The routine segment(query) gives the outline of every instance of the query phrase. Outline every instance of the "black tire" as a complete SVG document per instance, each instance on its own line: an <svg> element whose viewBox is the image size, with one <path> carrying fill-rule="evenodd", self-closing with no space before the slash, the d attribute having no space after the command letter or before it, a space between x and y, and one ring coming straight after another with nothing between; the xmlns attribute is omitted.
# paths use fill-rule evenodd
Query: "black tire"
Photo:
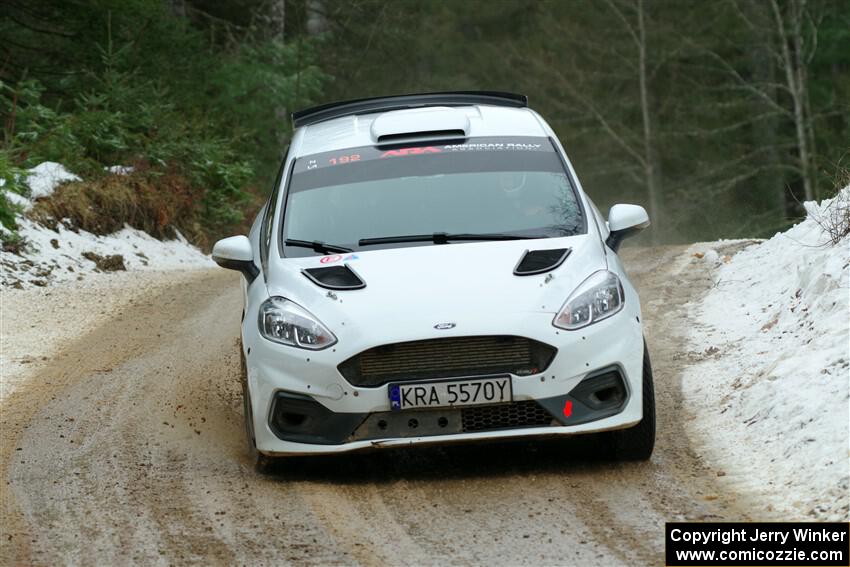
<svg viewBox="0 0 850 567"><path fill-rule="evenodd" d="M240 341L240 354L241 376L243 407L243 414L247 445L249 457L254 464L256 472L265 473L269 472L273 465L274 459L259 452L256 447L253 425L253 417L248 388L247 371L247 365Z"/></svg>
<svg viewBox="0 0 850 567"><path fill-rule="evenodd" d="M656 420L653 377L650 359L645 342L642 374L643 404L643 419L638 424L627 429L618 430L609 433L610 448L615 459L625 461L645 461L651 457L655 444Z"/></svg>

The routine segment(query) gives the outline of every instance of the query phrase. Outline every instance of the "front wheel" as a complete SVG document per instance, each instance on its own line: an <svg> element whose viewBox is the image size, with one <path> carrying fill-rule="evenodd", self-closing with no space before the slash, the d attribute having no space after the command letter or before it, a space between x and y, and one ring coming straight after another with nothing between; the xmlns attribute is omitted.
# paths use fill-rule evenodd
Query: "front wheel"
<svg viewBox="0 0 850 567"><path fill-rule="evenodd" d="M613 456L618 460L631 461L644 461L649 459L653 452L655 441L656 423L654 389L651 362L645 342L644 345L642 379L642 391L643 419L636 425L626 429L618 430L608 433Z"/></svg>
<svg viewBox="0 0 850 567"><path fill-rule="evenodd" d="M247 445L249 457L254 464L256 471L260 473L266 473L271 469L274 459L257 451L253 425L253 419L252 406L248 389L247 366L243 350L240 341L241 384L242 386L243 410L243 414Z"/></svg>

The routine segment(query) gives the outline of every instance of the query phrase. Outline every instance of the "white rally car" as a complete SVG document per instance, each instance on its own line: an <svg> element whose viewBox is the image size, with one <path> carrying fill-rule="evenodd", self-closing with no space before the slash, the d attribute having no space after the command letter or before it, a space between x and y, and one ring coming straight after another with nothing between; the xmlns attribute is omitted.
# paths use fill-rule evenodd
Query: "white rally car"
<svg viewBox="0 0 850 567"><path fill-rule="evenodd" d="M244 412L250 447L261 467L277 456L329 453L405 445L600 433L606 447L622 459L649 459L654 446L655 420L652 374L642 332L639 298L616 253L622 238L650 225L644 208L634 205L614 205L605 220L583 190L555 133L520 95L491 92L452 92L384 97L330 104L294 113L295 133L270 197L247 236L235 236L216 242L212 256L220 266L241 271L244 294L242 334Z"/></svg>

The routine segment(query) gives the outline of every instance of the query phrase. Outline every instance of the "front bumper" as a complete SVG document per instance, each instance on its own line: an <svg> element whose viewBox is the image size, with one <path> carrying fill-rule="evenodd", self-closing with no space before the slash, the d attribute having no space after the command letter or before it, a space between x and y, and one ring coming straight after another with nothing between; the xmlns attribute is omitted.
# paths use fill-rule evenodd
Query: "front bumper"
<svg viewBox="0 0 850 567"><path fill-rule="evenodd" d="M577 331L565 331L551 326L552 313L529 313L510 326L512 335L527 337L556 347L559 351L545 372L526 376L511 375L514 404L390 412L387 385L360 389L348 383L336 368L339 363L375 345L363 343L316 352L310 352L274 344L256 335L250 337L251 327L245 327L249 387L254 416L255 438L259 452L271 455L339 453L367 448L536 436L568 435L622 428L638 423L642 419L641 384L643 342L639 315L625 309L609 319ZM492 427L478 428L469 425L475 420L475 413L488 412L492 415L512 411L522 413L523 419L492 420ZM606 388L604 397L611 395L611 373L617 374L620 386L613 385L615 396L599 404L593 401L594 393ZM493 334L483 327L478 332L469 336ZM446 334L435 334L426 338L442 338Z"/></svg>

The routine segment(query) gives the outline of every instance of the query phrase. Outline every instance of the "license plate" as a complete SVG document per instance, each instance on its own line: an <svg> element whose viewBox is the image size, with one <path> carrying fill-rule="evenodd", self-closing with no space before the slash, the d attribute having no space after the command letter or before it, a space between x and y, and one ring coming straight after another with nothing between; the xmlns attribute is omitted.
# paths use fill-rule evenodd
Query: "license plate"
<svg viewBox="0 0 850 567"><path fill-rule="evenodd" d="M512 401L512 392L510 376L492 378L398 384L389 384L389 395L391 403L391 409L395 411L409 409L504 403Z"/></svg>

